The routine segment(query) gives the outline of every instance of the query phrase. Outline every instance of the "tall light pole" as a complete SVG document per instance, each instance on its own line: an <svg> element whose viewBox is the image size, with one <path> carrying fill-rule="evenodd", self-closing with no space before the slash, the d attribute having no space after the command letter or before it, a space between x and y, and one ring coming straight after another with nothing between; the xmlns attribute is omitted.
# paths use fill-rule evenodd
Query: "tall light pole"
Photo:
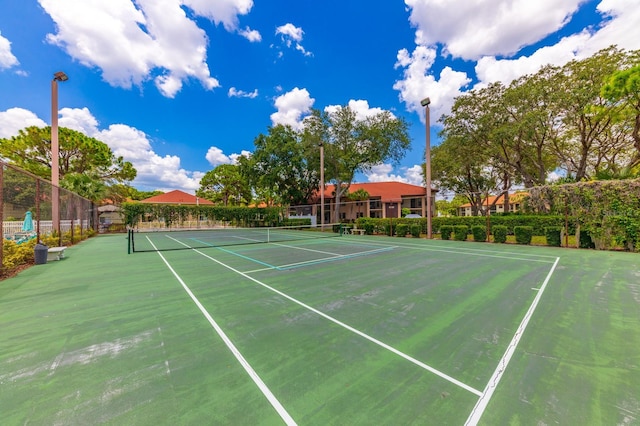
<svg viewBox="0 0 640 426"><path fill-rule="evenodd" d="M319 143L320 151L320 186L321 208L320 207L321 214L321 230L324 231L324 173L324 145L322 141Z"/></svg>
<svg viewBox="0 0 640 426"><path fill-rule="evenodd" d="M52 115L51 126L51 153L52 157L51 166L52 198L52 214L53 230L58 232L60 236L59 192L59 152L58 129L58 81L64 82L68 80L68 76L64 72L60 71L55 73L51 85L51 111Z"/></svg>
<svg viewBox="0 0 640 426"><path fill-rule="evenodd" d="M430 109L429 111L430 98L428 97L421 100L421 105L425 108L426 130L426 153L425 170L427 201L426 199L427 207L427 238L432 239L432 215L431 172L430 135Z"/></svg>

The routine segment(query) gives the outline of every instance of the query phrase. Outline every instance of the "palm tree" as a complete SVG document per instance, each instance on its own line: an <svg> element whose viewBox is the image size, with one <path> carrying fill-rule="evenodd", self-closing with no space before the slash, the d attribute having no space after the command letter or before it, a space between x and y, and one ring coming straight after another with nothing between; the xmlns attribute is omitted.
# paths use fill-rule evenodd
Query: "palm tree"
<svg viewBox="0 0 640 426"><path fill-rule="evenodd" d="M351 193L350 192L347 196L349 200L354 201L364 201L369 199L370 195L367 191L361 188ZM359 218L360 214L360 205L358 205L358 213L357 215Z"/></svg>

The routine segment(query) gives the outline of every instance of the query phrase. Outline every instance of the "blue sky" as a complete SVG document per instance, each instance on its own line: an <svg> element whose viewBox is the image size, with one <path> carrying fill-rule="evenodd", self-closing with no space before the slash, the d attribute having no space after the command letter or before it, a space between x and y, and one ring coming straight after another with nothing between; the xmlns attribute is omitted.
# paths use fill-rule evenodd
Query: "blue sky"
<svg viewBox="0 0 640 426"><path fill-rule="evenodd" d="M420 165L424 162L425 137L423 97L431 97L432 144L437 145L437 118L450 110L454 98L469 90L498 80L506 83L549 63L560 65L613 44L629 50L640 49L640 9L636 0L449 0L329 0L323 1L287 0L0 0L0 137L10 137L29 125L46 126L51 124L51 80L55 71L65 71L70 80L59 85L59 125L79 130L108 144L115 154L133 163L139 173L132 185L141 190L184 190L193 194L203 173L253 150L253 139L278 122L296 127L311 110L350 104L361 117L384 109L409 121L412 147L400 165L380 164L369 173L357 176L358 182L398 180L421 185Z"/></svg>

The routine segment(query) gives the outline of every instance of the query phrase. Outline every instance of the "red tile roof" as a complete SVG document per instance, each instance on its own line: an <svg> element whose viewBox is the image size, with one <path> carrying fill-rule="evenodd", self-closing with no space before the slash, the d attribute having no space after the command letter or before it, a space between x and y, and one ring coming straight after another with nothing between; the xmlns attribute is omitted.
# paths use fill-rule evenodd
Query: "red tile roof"
<svg viewBox="0 0 640 426"><path fill-rule="evenodd" d="M182 191L178 190L174 190L169 192L154 196L140 201L141 203L162 204L172 204L195 205L199 204L202 205L213 205L214 203L206 199L192 195Z"/></svg>
<svg viewBox="0 0 640 426"><path fill-rule="evenodd" d="M504 194L500 194L499 196L490 196L487 198L482 200L482 205L491 205L497 198L496 205L504 205ZM529 194L525 192L517 192L509 195L509 200L510 204L520 203L524 197ZM472 207L472 203L467 203L458 207L463 208Z"/></svg>
<svg viewBox="0 0 640 426"><path fill-rule="evenodd" d="M400 201L403 196L408 197L426 196L426 187L394 181L391 182L380 182L358 183L352 183L349 188L349 194L362 189L368 192L371 198L380 198L382 202L396 201ZM324 195L326 199L330 199L334 198L335 184L325 186ZM437 191L432 189L433 192Z"/></svg>

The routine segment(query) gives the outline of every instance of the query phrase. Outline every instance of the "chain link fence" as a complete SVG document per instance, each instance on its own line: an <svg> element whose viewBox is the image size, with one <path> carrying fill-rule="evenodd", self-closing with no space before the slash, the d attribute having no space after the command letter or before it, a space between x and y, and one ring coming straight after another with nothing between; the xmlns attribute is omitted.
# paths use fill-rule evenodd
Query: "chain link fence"
<svg viewBox="0 0 640 426"><path fill-rule="evenodd" d="M98 210L93 202L72 192L54 186L49 182L10 164L0 161L0 185L2 189L0 193L0 223L2 223L3 248L0 252L0 273L4 272L3 255L8 244L28 244L32 241L39 241L46 237L56 237L58 246L67 241L72 243L83 239L83 234L87 234L95 230L98 218ZM53 213L57 210L58 214Z"/></svg>

